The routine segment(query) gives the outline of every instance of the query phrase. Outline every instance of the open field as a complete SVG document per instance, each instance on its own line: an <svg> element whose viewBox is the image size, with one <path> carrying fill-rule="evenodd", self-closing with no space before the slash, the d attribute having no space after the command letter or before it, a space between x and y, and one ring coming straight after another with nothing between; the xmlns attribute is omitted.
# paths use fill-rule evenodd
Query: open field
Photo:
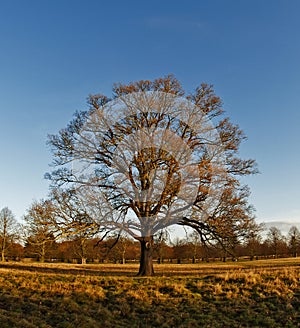
<svg viewBox="0 0 300 328"><path fill-rule="evenodd" d="M89 327L300 327L300 258L274 260L184 265L167 264L155 265L156 277L135 277L138 265L115 265L111 264L99 265L45 264L0 263L0 327L80 327L84 328Z"/></svg>

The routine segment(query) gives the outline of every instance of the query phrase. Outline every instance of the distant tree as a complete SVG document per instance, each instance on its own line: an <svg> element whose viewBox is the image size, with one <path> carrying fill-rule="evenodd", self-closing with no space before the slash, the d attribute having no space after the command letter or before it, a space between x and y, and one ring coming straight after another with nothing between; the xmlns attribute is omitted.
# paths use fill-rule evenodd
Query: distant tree
<svg viewBox="0 0 300 328"><path fill-rule="evenodd" d="M80 263L82 264L86 264L87 259L88 255L88 239L84 233L80 233L75 236L71 237L73 250L75 257L79 257L80 259Z"/></svg>
<svg viewBox="0 0 300 328"><path fill-rule="evenodd" d="M253 260L255 256L259 256L257 255L261 252L262 240L261 233L264 229L264 225L262 224L258 224L260 225L255 225L251 228L247 237L244 243L244 244L246 251L246 255L250 256L250 260Z"/></svg>
<svg viewBox="0 0 300 328"><path fill-rule="evenodd" d="M289 231L288 236L288 245L291 251L293 256L296 257L300 252L300 233L297 227L296 226L292 226Z"/></svg>
<svg viewBox="0 0 300 328"><path fill-rule="evenodd" d="M76 192L72 189L53 189L51 193L49 202L52 204L53 208L52 215L47 218L44 222L45 226L53 232L57 240L68 240L72 241L73 250L78 257L79 255L82 265L86 263L88 253L87 250L87 246L88 240L96 236L100 236L102 232L102 240L106 237L108 233L106 226L101 226L101 218L104 209L102 208L101 204L93 205L87 201L87 197L83 198Z"/></svg>
<svg viewBox="0 0 300 328"><path fill-rule="evenodd" d="M168 230L164 229L166 230L161 230L155 237L154 242L155 246L154 247L154 254L157 258L158 263L160 264L164 262L164 259L168 254L169 249L168 242L170 242L170 236Z"/></svg>
<svg viewBox="0 0 300 328"><path fill-rule="evenodd" d="M0 214L0 241L1 257L1 261L5 261L6 253L8 249L12 244L19 236L18 234L19 226L12 212L8 207L5 207L1 209Z"/></svg>
<svg viewBox="0 0 300 328"><path fill-rule="evenodd" d="M55 210L54 206L52 202L48 200L42 200L38 202L36 200L30 207L24 217L26 223L23 230L25 239L25 247L28 255L37 255L40 262L44 262L46 257L51 249L51 245L55 242L54 230L51 230L51 226L46 223L52 220L54 216Z"/></svg>
<svg viewBox="0 0 300 328"><path fill-rule="evenodd" d="M127 85L116 84L113 89L113 103L108 97L101 95L90 96L88 100L90 109L76 114L74 120L57 135L49 136L49 143L53 150L55 170L47 176L55 186L70 186L81 189L88 186L94 190L94 197L98 194L99 202L111 209L111 215L105 217L107 228L122 230L140 242L141 251L139 275L154 275L153 265L154 237L159 231L179 222L215 236L221 233L224 238L226 232L231 233L230 229L217 229L216 218L221 216L210 215L214 208L214 201L222 191L222 186L227 183L237 186L237 177L255 173L255 161L239 159L238 152L240 143L245 137L242 131L230 122L228 118L222 118L222 102L215 94L211 86L202 83L193 94L186 95L178 80L173 75L152 81L137 81ZM197 214L190 218L190 210L193 206ZM214 127L211 120L219 120ZM240 218L238 226L244 224Z"/></svg>
<svg viewBox="0 0 300 328"><path fill-rule="evenodd" d="M193 250L191 247L190 243L185 239L176 238L174 242L172 244L173 252L174 256L177 261L178 264L182 263L183 260L187 259L191 259L193 255Z"/></svg>
<svg viewBox="0 0 300 328"><path fill-rule="evenodd" d="M195 263L196 263L196 259L201 256L203 256L202 252L204 244L203 246L199 233L195 230L189 234L188 237L188 241L190 245L192 253L192 262Z"/></svg>
<svg viewBox="0 0 300 328"><path fill-rule="evenodd" d="M108 258L114 262L116 263L118 262L122 264L126 263L127 259L129 259L130 251L134 243L133 239L131 238L127 238L129 237L124 234L115 234L117 235L113 235L107 240L106 247L106 258Z"/></svg>
<svg viewBox="0 0 300 328"><path fill-rule="evenodd" d="M270 227L268 231L266 241L269 246L271 250L273 255L277 258L279 254L283 252L285 250L286 246L286 242L284 237L281 232L278 228L273 226L274 227Z"/></svg>
<svg viewBox="0 0 300 328"><path fill-rule="evenodd" d="M75 253L74 255L73 241L65 240L57 243L57 247L56 258L63 262L70 262L76 257Z"/></svg>
<svg viewBox="0 0 300 328"><path fill-rule="evenodd" d="M13 260L17 261L22 259L24 256L24 246L22 245L18 242L12 242L10 245L10 246L7 251L7 256Z"/></svg>
<svg viewBox="0 0 300 328"><path fill-rule="evenodd" d="M83 233L79 233L78 235L71 236L68 238L70 250L69 255L69 260L79 259L79 263L83 264L87 264L87 259L93 259L93 240Z"/></svg>

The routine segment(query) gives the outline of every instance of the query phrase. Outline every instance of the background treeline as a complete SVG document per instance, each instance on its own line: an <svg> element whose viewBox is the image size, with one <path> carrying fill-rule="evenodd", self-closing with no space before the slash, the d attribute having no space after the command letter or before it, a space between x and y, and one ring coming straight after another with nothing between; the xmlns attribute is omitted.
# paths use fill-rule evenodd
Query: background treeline
<svg viewBox="0 0 300 328"><path fill-rule="evenodd" d="M34 230L31 226L18 224L9 208L5 208L0 211L0 244L2 261L14 260L58 262L87 263L125 263L139 261L140 253L140 246L138 241L120 234L102 237L82 235L69 236L63 240L57 240L54 235L42 226L36 226ZM154 258L158 263L194 263L203 261L234 260L241 258L247 258L254 259L298 256L300 252L300 233L297 227L293 226L285 236L278 228L272 227L267 230L261 228L260 233L250 234L246 240L241 241L237 240L225 249L220 243L216 242L209 245L204 245L196 231L187 232L185 238L171 238L168 231L163 231L155 237Z"/></svg>

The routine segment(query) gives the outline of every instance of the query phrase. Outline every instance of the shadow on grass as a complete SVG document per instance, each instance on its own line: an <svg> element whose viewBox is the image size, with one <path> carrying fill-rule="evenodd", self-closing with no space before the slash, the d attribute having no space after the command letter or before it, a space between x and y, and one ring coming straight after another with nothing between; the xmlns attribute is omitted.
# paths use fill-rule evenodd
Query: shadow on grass
<svg viewBox="0 0 300 328"><path fill-rule="evenodd" d="M220 263L202 264L204 263L188 264L154 264L155 277L191 276L196 277L210 276L213 275L238 271L242 271L244 272L260 270L271 271L275 269L281 269L294 267L295 268L300 266L300 258L296 259L285 259L278 261L274 261L270 260L266 261L247 262L229 263L228 264ZM16 270L20 271L50 274L61 274L78 275L91 276L130 277L136 277L138 272L138 264L88 264L84 265L78 264L48 263L34 263L12 262L0 262L0 269Z"/></svg>
<svg viewBox="0 0 300 328"><path fill-rule="evenodd" d="M54 264L50 266L45 265L45 266L33 264L29 265L30 264L14 263L0 263L0 268L7 269L24 271L31 272L51 274L65 274L76 275L99 276L128 276L132 277L137 275L137 271L136 267L131 269L125 266L123 270L120 266L116 266L116 268L110 267L106 269L104 266L100 268L96 269L91 266L85 266L81 268L74 268L74 265L72 268L62 267Z"/></svg>
<svg viewBox="0 0 300 328"><path fill-rule="evenodd" d="M0 269L14 270L47 274L57 274L80 275L89 276L132 277L137 277L138 271L138 265L128 264L103 264L99 265L95 264L87 264L85 265L75 264L29 263L11 262L1 263L0 261ZM185 265L177 265L159 264L155 266L155 277L193 276L202 277L208 275L213 275L235 270L239 269L243 270L245 269L237 265L231 266L220 266L216 265L210 266L202 266L201 264Z"/></svg>

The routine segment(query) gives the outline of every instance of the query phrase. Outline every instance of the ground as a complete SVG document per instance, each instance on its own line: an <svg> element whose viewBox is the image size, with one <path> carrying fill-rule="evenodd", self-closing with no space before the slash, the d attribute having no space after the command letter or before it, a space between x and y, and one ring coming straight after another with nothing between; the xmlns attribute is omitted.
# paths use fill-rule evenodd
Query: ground
<svg viewBox="0 0 300 328"><path fill-rule="evenodd" d="M300 258L298 259L283 259L260 261L247 261L243 262L184 265L167 264L155 265L156 277L136 277L138 265L97 265L43 264L5 263L0 264L0 327L33 327L132 327L288 327L300 327Z"/></svg>

